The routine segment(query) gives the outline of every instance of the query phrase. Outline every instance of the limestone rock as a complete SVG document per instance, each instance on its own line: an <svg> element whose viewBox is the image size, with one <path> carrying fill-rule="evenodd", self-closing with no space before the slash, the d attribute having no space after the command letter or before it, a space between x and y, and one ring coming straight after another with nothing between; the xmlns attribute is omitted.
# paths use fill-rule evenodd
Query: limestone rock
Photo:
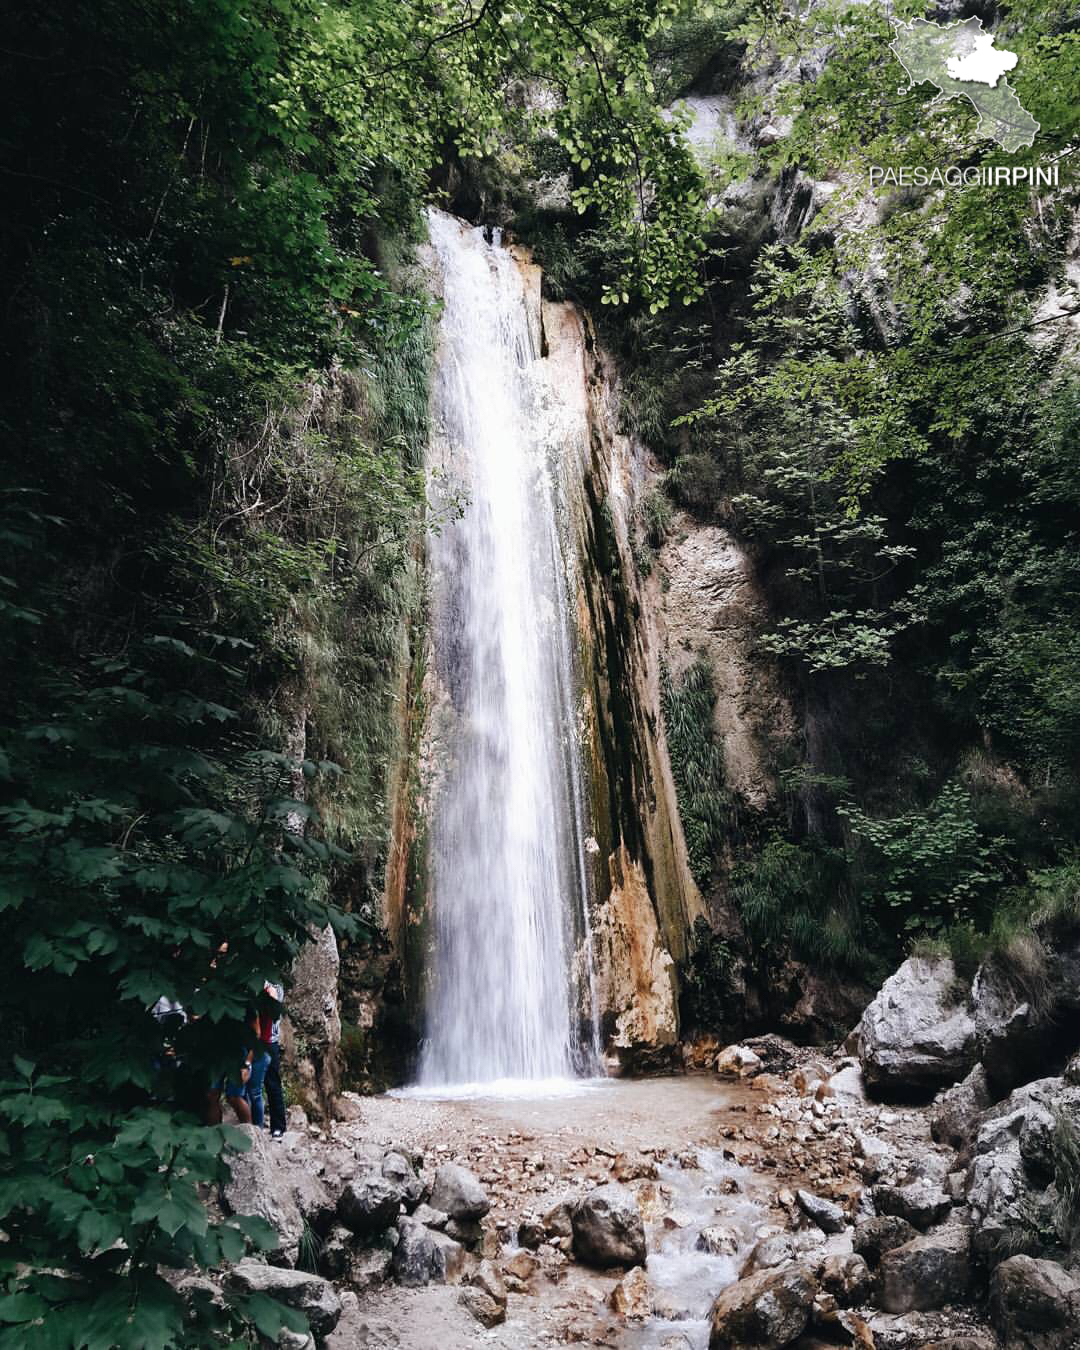
<svg viewBox="0 0 1080 1350"><path fill-rule="evenodd" d="M392 1251L388 1248L379 1246L354 1250L351 1255L345 1276L345 1281L351 1289L359 1293L368 1293L386 1283L392 1272Z"/></svg>
<svg viewBox="0 0 1080 1350"><path fill-rule="evenodd" d="M758 1273L740 1280L723 1291L713 1303L710 1315L709 1350L750 1350L757 1347L767 1350L788 1345L801 1335L808 1323L818 1284L807 1267L792 1264L775 1271Z"/></svg>
<svg viewBox="0 0 1080 1350"><path fill-rule="evenodd" d="M307 1220L333 1212L333 1202L327 1189L307 1164L277 1144L272 1144L266 1132L250 1126L238 1126L252 1143L248 1152L229 1154L231 1178L222 1188L222 1203L228 1213L258 1216L267 1221L278 1233L280 1244L274 1259L293 1265L298 1257L300 1240Z"/></svg>
<svg viewBox="0 0 1080 1350"><path fill-rule="evenodd" d="M653 1160L640 1153L622 1152L615 1156L611 1174L618 1182L627 1182L640 1179L657 1180L658 1172L656 1164Z"/></svg>
<svg viewBox="0 0 1080 1350"><path fill-rule="evenodd" d="M846 1216L842 1206L805 1190L799 1189L796 1193L796 1200L800 1209L825 1233L833 1234L842 1232L846 1225Z"/></svg>
<svg viewBox="0 0 1080 1350"><path fill-rule="evenodd" d="M650 1315L651 1310L648 1280L644 1267L636 1266L627 1273L613 1289L609 1300L612 1310L618 1315L629 1321L646 1321Z"/></svg>
<svg viewBox="0 0 1080 1350"><path fill-rule="evenodd" d="M483 1327L491 1328L505 1321L506 1317L505 1303L500 1305L481 1288L467 1285L459 1294L459 1301Z"/></svg>
<svg viewBox="0 0 1080 1350"><path fill-rule="evenodd" d="M426 1226L440 1231L445 1229L450 1216L443 1211L437 1210L425 1203L420 1203L411 1215Z"/></svg>
<svg viewBox="0 0 1080 1350"><path fill-rule="evenodd" d="M905 1244L918 1236L917 1232L911 1224L899 1216L879 1216L858 1222L855 1228L853 1246L855 1253L863 1257L871 1267L877 1266L883 1255L889 1251Z"/></svg>
<svg viewBox="0 0 1080 1350"><path fill-rule="evenodd" d="M479 1265L466 1279L469 1284L481 1290L498 1305L505 1307L507 1300L507 1291L505 1283L497 1267L490 1260L484 1259Z"/></svg>
<svg viewBox="0 0 1080 1350"><path fill-rule="evenodd" d="M845 1254L833 1254L826 1257L819 1272L820 1287L827 1293L833 1296L841 1307L849 1307L863 1303L872 1283L872 1276L865 1260L858 1253Z"/></svg>
<svg viewBox="0 0 1080 1350"><path fill-rule="evenodd" d="M517 1239L518 1245L527 1249L535 1251L544 1243L547 1234L543 1225L531 1220L525 1220L518 1226Z"/></svg>
<svg viewBox="0 0 1080 1350"><path fill-rule="evenodd" d="M306 1272L271 1266L246 1257L231 1268L227 1277L230 1287L243 1294L264 1294L302 1312L307 1318L312 1331L318 1336L325 1336L333 1330L341 1316L341 1300L331 1283L320 1276Z"/></svg>
<svg viewBox="0 0 1080 1350"><path fill-rule="evenodd" d="M554 1204L542 1217L543 1228L548 1237L570 1238L573 1232L572 1219L572 1207L575 1202L573 1197L567 1197Z"/></svg>
<svg viewBox="0 0 1080 1350"><path fill-rule="evenodd" d="M749 1077L761 1071L763 1067L762 1059L752 1050L740 1045L730 1045L720 1051L715 1062L715 1070L721 1077L738 1078Z"/></svg>
<svg viewBox="0 0 1080 1350"><path fill-rule="evenodd" d="M975 1059L975 1024L963 1000L957 1000L957 976L950 958L929 959L912 957L903 963L865 1010L859 1025L859 1055L867 1085L887 1090L929 1090L958 1080L967 1073Z"/></svg>
<svg viewBox="0 0 1080 1350"><path fill-rule="evenodd" d="M644 1263L646 1256L644 1224L637 1200L632 1191L617 1183L608 1183L589 1192L573 1206L572 1215L574 1250L579 1259L588 1264L603 1268L613 1266L631 1266Z"/></svg>
<svg viewBox="0 0 1080 1350"><path fill-rule="evenodd" d="M508 1288L517 1288L518 1293L523 1291L538 1268L539 1262L537 1258L529 1253L523 1251L517 1253L509 1260L505 1264L503 1268L507 1281Z"/></svg>
<svg viewBox="0 0 1080 1350"><path fill-rule="evenodd" d="M951 1198L939 1187L926 1179L920 1179L904 1185L895 1186L879 1185L873 1188L873 1200L879 1214L898 1216L906 1220L919 1230L925 1231L948 1215L952 1207Z"/></svg>
<svg viewBox="0 0 1080 1350"><path fill-rule="evenodd" d="M742 1272L743 1277L757 1271L775 1270L794 1261L796 1256L795 1244L790 1236L784 1232L760 1240L755 1244L748 1257Z"/></svg>
<svg viewBox="0 0 1080 1350"><path fill-rule="evenodd" d="M284 1055L291 1068L294 1085L308 1114L324 1120L330 1114L332 1105L338 1094L338 1068L341 1027L338 1001L339 954L334 930L329 925L316 934L313 940L302 949L294 964L288 999L288 1016L282 1022Z"/></svg>
<svg viewBox="0 0 1080 1350"><path fill-rule="evenodd" d="M739 1234L732 1229L717 1225L708 1225L700 1231L695 1243L696 1249L717 1256L730 1256L735 1255L740 1244Z"/></svg>
<svg viewBox="0 0 1080 1350"><path fill-rule="evenodd" d="M424 1197L425 1188L423 1183L416 1173L410 1160L400 1152L393 1150L386 1153L381 1162L380 1168L382 1176L398 1187L402 1193L402 1198L408 1209L412 1212Z"/></svg>
<svg viewBox="0 0 1080 1350"><path fill-rule="evenodd" d="M931 1134L934 1140L950 1147L965 1155L970 1151L981 1115L992 1104L985 1068L978 1063L962 1081L940 1092L930 1113Z"/></svg>
<svg viewBox="0 0 1080 1350"><path fill-rule="evenodd" d="M464 1267L465 1253L462 1246L444 1234L429 1229L411 1218L403 1217L398 1221L398 1241L393 1251L392 1268L399 1283L408 1287L418 1287L431 1283L454 1283L460 1276Z"/></svg>
<svg viewBox="0 0 1080 1350"><path fill-rule="evenodd" d="M368 1237L373 1236L393 1225L399 1214L403 1191L395 1184L373 1171L346 1184L339 1198L337 1211L340 1221L356 1235Z"/></svg>
<svg viewBox="0 0 1080 1350"><path fill-rule="evenodd" d="M1010 1350L1076 1350L1080 1345L1080 1282L1054 1262L1017 1254L996 1266L991 1279L990 1310L993 1324Z"/></svg>
<svg viewBox="0 0 1080 1350"><path fill-rule="evenodd" d="M954 1226L940 1229L933 1233L919 1236L884 1253L880 1259L876 1304L887 1312L900 1313L937 1308L964 1299L970 1280L970 1232L966 1227Z"/></svg>
<svg viewBox="0 0 1080 1350"><path fill-rule="evenodd" d="M453 1220L479 1220L489 1211L490 1203L486 1192L474 1174L462 1166L452 1163L446 1163L437 1168L429 1202L433 1208L444 1212Z"/></svg>

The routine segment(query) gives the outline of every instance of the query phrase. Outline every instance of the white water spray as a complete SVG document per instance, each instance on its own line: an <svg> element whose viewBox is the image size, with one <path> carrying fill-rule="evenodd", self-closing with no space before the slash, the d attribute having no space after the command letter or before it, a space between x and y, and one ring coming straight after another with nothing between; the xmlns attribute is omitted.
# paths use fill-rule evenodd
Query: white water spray
<svg viewBox="0 0 1080 1350"><path fill-rule="evenodd" d="M433 644L438 682L452 709L439 750L441 781L432 807L429 862L434 942L420 1087L483 1084L489 1092L595 1072L599 1061L588 933L580 756L567 564L558 524L558 465L545 436L535 374L540 355L528 312L525 274L510 252L454 218L432 210L428 223L444 281L435 399L437 456L467 499L463 518L444 527L430 544Z"/></svg>

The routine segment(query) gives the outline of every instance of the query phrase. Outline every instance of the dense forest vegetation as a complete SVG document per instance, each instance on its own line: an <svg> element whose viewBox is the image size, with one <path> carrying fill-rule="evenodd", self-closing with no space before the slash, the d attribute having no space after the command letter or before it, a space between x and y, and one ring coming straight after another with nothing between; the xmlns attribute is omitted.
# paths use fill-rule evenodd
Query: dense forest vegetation
<svg viewBox="0 0 1080 1350"><path fill-rule="evenodd" d="M247 1344L301 1318L259 1296L185 1306L158 1269L216 1264L274 1240L263 1223L209 1220L200 1183L221 1177L237 1133L173 1110L151 1005L163 994L195 1012L177 1047L194 1082L215 1079L266 979L280 978L314 926L357 937L373 929L386 847L388 772L396 751L393 669L404 619L421 608L416 541L430 527L422 469L433 309L411 264L426 200L501 220L538 251L549 290L592 308L622 371L625 423L663 459L665 482L641 520L641 567L669 528L672 505L730 526L749 546L774 614L760 644L779 659L801 708L802 741L773 748L783 798L765 820L728 794L711 740L707 673L667 692L680 797L698 880L733 897L755 960L780 951L865 972L916 939L947 942L966 959L1031 941L1031 928L1077 917L1080 718L1080 398L1064 320L1038 311L1051 284L1077 309L1063 272L1075 231L1072 153L1080 119L1080 23L1066 11L1025 0L1003 7L1002 30L1021 57L1016 87L1042 128L1033 148L1009 157L974 135L975 113L918 89L901 95L883 9L826 5L802 23L767 0L711 7L664 0L503 0L447 5L420 0L76 0L23 13L4 38L1 248L7 471L0 509L5 704L0 742L0 904L5 914L0 1222L4 1232L0 1347ZM790 133L752 152L720 147L703 168L664 109L690 89L737 88L737 70L796 70L802 53L818 53L817 77L778 79L771 115L792 118ZM1059 162L1061 187L894 192L872 219L856 219L869 164ZM797 172L839 188L803 236L749 235L727 190L740 179L770 191ZM567 203L540 205L533 184L565 173ZM752 118L765 95L747 80L739 117Z"/></svg>

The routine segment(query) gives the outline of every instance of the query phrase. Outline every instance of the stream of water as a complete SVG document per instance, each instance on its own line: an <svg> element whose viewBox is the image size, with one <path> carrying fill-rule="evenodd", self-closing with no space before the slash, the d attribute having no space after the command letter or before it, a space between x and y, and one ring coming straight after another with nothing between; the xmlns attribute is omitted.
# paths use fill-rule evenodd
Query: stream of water
<svg viewBox="0 0 1080 1350"><path fill-rule="evenodd" d="M438 685L449 711L439 722L440 782L432 805L429 862L434 941L419 1084L421 1090L511 1092L551 1090L558 1082L595 1071L598 1062L594 1011L590 997L581 769L567 563L559 526L558 448L549 444L537 395L538 325L530 321L527 276L500 239L438 211L429 212L429 230L442 275L443 303L436 368L434 459L465 503L463 516L446 524L429 544L433 648Z"/></svg>

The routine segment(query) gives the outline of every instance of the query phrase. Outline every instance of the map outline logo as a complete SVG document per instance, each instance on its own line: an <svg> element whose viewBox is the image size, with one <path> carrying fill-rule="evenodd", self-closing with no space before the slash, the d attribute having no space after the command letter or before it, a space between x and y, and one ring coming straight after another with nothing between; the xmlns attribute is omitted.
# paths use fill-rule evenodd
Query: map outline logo
<svg viewBox="0 0 1080 1350"><path fill-rule="evenodd" d="M994 140L1008 153L1031 147L1041 127L1022 104L1004 74L1017 65L1017 54L995 47L995 34L985 32L979 16L943 24L916 17L908 22L890 19L897 36L889 46L909 77L908 89L929 81L938 91L933 104L957 97L967 98L979 115L977 134Z"/></svg>

